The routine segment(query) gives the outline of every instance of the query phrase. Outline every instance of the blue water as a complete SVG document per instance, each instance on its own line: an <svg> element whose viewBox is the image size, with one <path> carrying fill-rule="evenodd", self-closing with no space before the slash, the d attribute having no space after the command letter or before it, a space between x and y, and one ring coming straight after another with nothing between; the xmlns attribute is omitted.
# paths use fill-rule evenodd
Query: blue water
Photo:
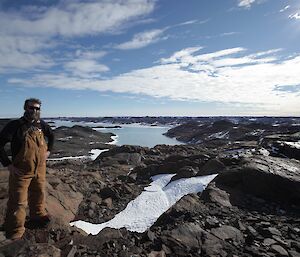
<svg viewBox="0 0 300 257"><path fill-rule="evenodd" d="M162 134L166 132L171 128L169 127L159 127L145 126L133 124L131 125L125 124L118 124L98 123L78 122L74 122L57 120L54 125L57 127L62 126L66 126L70 127L76 125L95 127L96 126L112 126L119 125L123 128L119 129L112 129L114 128L102 129L96 128L95 130L103 132L109 132L113 133L117 136L116 141L116 145L125 145L123 144L132 145L136 145L149 147L153 147L158 144L176 145L183 144L175 139L169 138Z"/></svg>

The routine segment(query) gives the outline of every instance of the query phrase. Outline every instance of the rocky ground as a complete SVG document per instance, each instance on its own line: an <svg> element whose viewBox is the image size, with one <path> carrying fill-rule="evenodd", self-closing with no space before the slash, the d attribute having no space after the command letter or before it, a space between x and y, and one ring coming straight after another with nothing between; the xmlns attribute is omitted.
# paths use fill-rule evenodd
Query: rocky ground
<svg viewBox="0 0 300 257"><path fill-rule="evenodd" d="M47 179L47 204L52 220L47 229L27 229L23 239L13 242L5 240L4 234L0 231L0 256L146 256L150 257L165 256L284 256L296 257L300 255L300 161L272 150L273 143L280 138L284 141L296 140L297 134L293 127L282 131L276 131L256 137L208 140L203 143L174 146L159 145L153 148L130 146L115 147L101 154L95 161L81 160L67 160L56 162L48 162ZM144 233L129 232L125 228L119 229L104 228L98 235L93 236L68 225L70 221L82 219L94 223L101 223L109 220L125 208L130 201L136 198L151 181L151 176L165 173L177 173L171 180L213 174L219 174L202 193L186 195L166 212ZM8 171L2 168L0 175L0 222L3 222L7 197ZM218 130L212 131L210 135L222 132L224 127L230 123L223 123ZM210 136L203 133L202 138ZM63 134L62 138L72 135ZM98 141L95 137L91 141ZM65 148L71 148L71 144Z"/></svg>
<svg viewBox="0 0 300 257"><path fill-rule="evenodd" d="M56 158L72 156L88 156L91 149L106 149L114 147L106 143L112 142L111 136L115 135L112 133L104 133L100 132L88 127L80 126L76 125L72 127L59 127L54 130L55 137L55 141L54 148L51 154L51 158Z"/></svg>
<svg viewBox="0 0 300 257"><path fill-rule="evenodd" d="M248 120L238 123L227 120L220 119L215 121L209 122L192 121L170 129L165 135L190 144L200 144L209 148L216 148L219 150L225 147L227 149L243 149L246 144L246 148L262 147L269 151L273 156L293 158L300 160L300 144L298 143L300 140L300 123L288 118L277 120L274 118L276 120L265 122L250 122Z"/></svg>

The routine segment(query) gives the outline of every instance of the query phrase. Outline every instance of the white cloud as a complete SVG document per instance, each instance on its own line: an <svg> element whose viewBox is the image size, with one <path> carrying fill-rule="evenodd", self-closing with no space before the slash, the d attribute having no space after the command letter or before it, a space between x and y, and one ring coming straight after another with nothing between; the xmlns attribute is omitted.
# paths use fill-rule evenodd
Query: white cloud
<svg viewBox="0 0 300 257"><path fill-rule="evenodd" d="M237 0L238 2L238 7L245 8L245 9L249 9L251 8L253 4L261 4L269 0Z"/></svg>
<svg viewBox="0 0 300 257"><path fill-rule="evenodd" d="M97 63L95 60L87 59L77 59L72 61L65 63L64 68L69 71L72 72L73 75L81 77L100 77L101 73L109 71L109 68L105 65Z"/></svg>
<svg viewBox="0 0 300 257"><path fill-rule="evenodd" d="M280 12L283 12L289 9L290 7L290 5L285 6L284 8L280 9L279 13Z"/></svg>
<svg viewBox="0 0 300 257"><path fill-rule="evenodd" d="M190 21L183 22L177 25L178 26L182 26L194 24L198 22L198 20L188 20Z"/></svg>
<svg viewBox="0 0 300 257"><path fill-rule="evenodd" d="M1 52L10 51L19 51L28 53L32 53L44 48L51 46L49 42L44 38L35 37L23 36L8 35L4 34L0 34L0 50Z"/></svg>
<svg viewBox="0 0 300 257"><path fill-rule="evenodd" d="M87 51L79 49L77 49L75 54L77 58L78 57L79 57L87 59L97 59L101 58L107 54L107 52L105 51Z"/></svg>
<svg viewBox="0 0 300 257"><path fill-rule="evenodd" d="M39 37L17 36L6 35L0 33L0 73L13 72L18 71L22 71L30 69L34 69L47 68L53 65L52 60L46 55L38 52L41 50L52 47L54 44L44 38Z"/></svg>
<svg viewBox="0 0 300 257"><path fill-rule="evenodd" d="M100 50L87 50L83 48L79 48L74 52L76 53L69 54L69 56L61 61L61 63L66 71L70 71L73 75L83 77L100 77L99 74L111 70L106 65L99 63L99 59L100 59L105 56L108 52Z"/></svg>
<svg viewBox="0 0 300 257"><path fill-rule="evenodd" d="M155 29L153 30L147 31L136 34L131 41L125 42L115 46L115 48L123 50L136 49L141 48L159 41L165 39L166 39L166 37L162 37L164 30L165 29Z"/></svg>
<svg viewBox="0 0 300 257"><path fill-rule="evenodd" d="M181 63L181 65L187 66L196 64L200 64L200 62L206 61L225 56L239 53L245 50L247 49L245 49L240 47L222 50L211 53L198 55L191 55L202 49L202 47L194 47L190 48L187 48L182 50L175 53L169 58L162 58L161 61L162 64L173 63Z"/></svg>
<svg viewBox="0 0 300 257"><path fill-rule="evenodd" d="M184 49L173 54L171 57L167 58L163 58L159 61L164 64L178 62L182 62L185 58L189 58L193 55L192 54L197 52L203 48L204 47L199 46L195 47L192 47Z"/></svg>
<svg viewBox="0 0 300 257"><path fill-rule="evenodd" d="M0 12L0 31L8 33L13 33L31 35L40 35L53 36L57 35L68 36L77 36L90 35L102 33L109 33L118 31L129 23L150 13L155 9L155 0L121 0L99 1L94 0L85 2L67 1L61 1L58 5L47 8L37 9L33 17L32 13L21 8L21 12Z"/></svg>
<svg viewBox="0 0 300 257"><path fill-rule="evenodd" d="M60 65L63 58L68 58L70 47L68 39L71 37L82 37L88 35L97 35L106 33L118 33L135 22L145 22L144 17L151 13L155 7L156 0L108 0L102 1L90 0L85 2L76 0L61 0L54 5L45 6L21 5L16 9L11 9L3 11L0 10L0 73L6 73L36 69L46 68L56 64ZM104 56L107 52L101 51L78 50L75 54L75 61L65 64L65 67L69 69L74 68L74 73L79 72L83 75L83 72L91 73L96 72L101 72L109 70L107 66L92 61L100 58ZM65 46L68 50L64 50L64 55L54 59L57 52L48 50L60 44ZM64 39L58 37L63 35ZM157 39L153 37L153 41Z"/></svg>
<svg viewBox="0 0 300 257"><path fill-rule="evenodd" d="M221 37L225 36L229 36L239 34L238 32L227 32L220 34Z"/></svg>
<svg viewBox="0 0 300 257"><path fill-rule="evenodd" d="M250 114L255 113L260 114L294 115L299 114L300 97L299 92L284 91L285 87L289 88L294 85L300 85L300 54L284 61L275 56L278 49L255 53L250 55L242 55L245 49L240 47L202 54L198 54L202 47L193 47L176 52L170 58L166 58L156 65L148 68L135 70L108 79L86 78L75 77L64 74L55 75L51 74L37 75L30 80L11 79L10 82L29 86L39 86L74 89L89 89L103 92L108 91L123 93L143 94L155 97L164 97L176 100L215 102L245 104L252 106ZM280 92L275 90L280 87Z"/></svg>
<svg viewBox="0 0 300 257"><path fill-rule="evenodd" d="M174 27L179 26L184 26L194 24L204 24L208 22L210 20L208 19L204 20L191 20L177 24L173 26L170 27Z"/></svg>
<svg viewBox="0 0 300 257"><path fill-rule="evenodd" d="M206 23L210 20L208 19L206 20L201 20L203 21L195 20L191 20L163 28L164 29L154 29L139 33L134 35L132 39L130 41L126 42L120 44L115 46L115 48L123 50L136 49L148 46L149 45L155 43L159 41L168 39L168 36L163 36L164 32L173 28L181 26L185 26L193 24L202 24Z"/></svg>
<svg viewBox="0 0 300 257"><path fill-rule="evenodd" d="M296 19L296 20L300 19L300 13L297 13L289 15L289 18L292 19Z"/></svg>
<svg viewBox="0 0 300 257"><path fill-rule="evenodd" d="M238 0L238 6L241 7L246 8L250 8L253 3L255 3L256 0Z"/></svg>

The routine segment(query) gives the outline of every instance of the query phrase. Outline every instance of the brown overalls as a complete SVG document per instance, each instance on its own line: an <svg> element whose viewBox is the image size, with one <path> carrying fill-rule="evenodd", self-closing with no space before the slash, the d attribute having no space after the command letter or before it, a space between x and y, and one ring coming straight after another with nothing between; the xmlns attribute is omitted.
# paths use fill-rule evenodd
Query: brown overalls
<svg viewBox="0 0 300 257"><path fill-rule="evenodd" d="M9 182L9 199L7 205L7 210L4 224L7 238L19 238L24 234L25 230L24 224L25 224L27 201L29 202L30 218L38 218L47 215L45 208L45 194L46 172L46 157L47 145L45 141L43 132L39 128L31 127L26 133L23 147L20 150L14 159L13 164L22 174L21 176L10 173Z"/></svg>

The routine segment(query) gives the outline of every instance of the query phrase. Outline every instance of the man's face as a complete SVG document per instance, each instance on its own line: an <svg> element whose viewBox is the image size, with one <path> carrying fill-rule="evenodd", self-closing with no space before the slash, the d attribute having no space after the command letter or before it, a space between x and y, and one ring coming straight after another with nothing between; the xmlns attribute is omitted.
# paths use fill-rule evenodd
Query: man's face
<svg viewBox="0 0 300 257"><path fill-rule="evenodd" d="M39 120L40 118L40 105L37 103L29 102L27 105L26 109L25 110L28 116L31 120Z"/></svg>

